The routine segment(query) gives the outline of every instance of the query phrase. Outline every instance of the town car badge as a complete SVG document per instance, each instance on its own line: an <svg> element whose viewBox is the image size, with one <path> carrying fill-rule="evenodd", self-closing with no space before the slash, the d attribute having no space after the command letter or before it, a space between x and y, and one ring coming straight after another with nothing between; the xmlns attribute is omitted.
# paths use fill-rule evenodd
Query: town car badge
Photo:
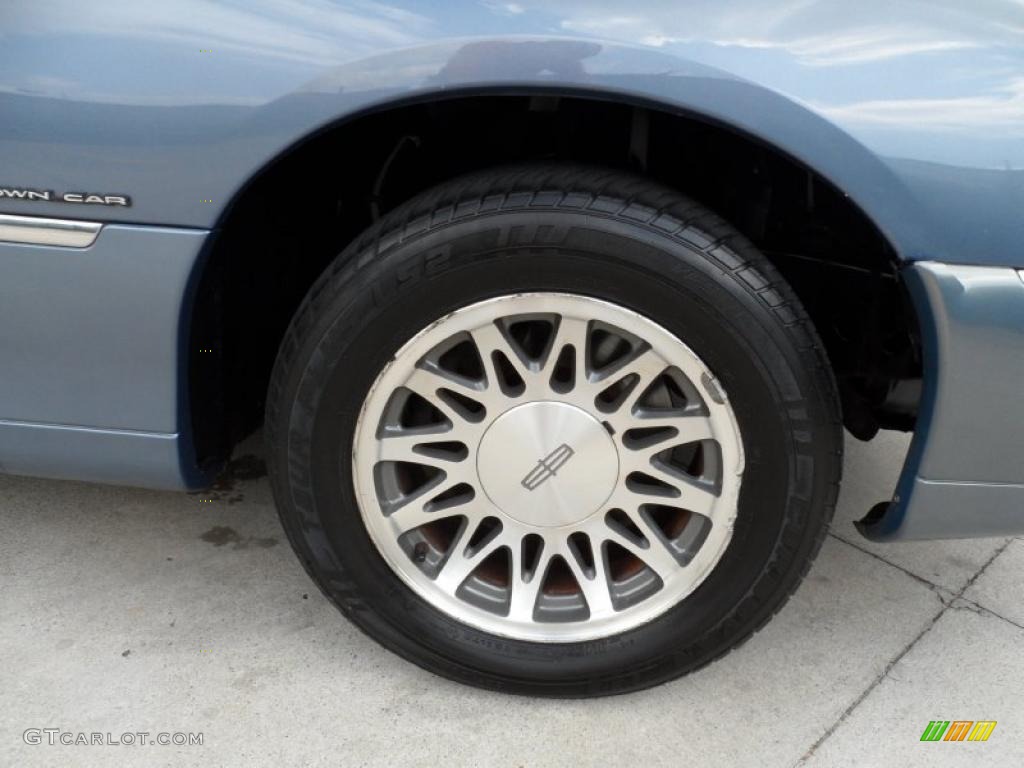
<svg viewBox="0 0 1024 768"><path fill-rule="evenodd" d="M77 204L89 204L130 207L131 201L130 196L79 192L59 192L52 190L41 190L28 188L8 187L0 186L0 200L10 199L15 200Z"/></svg>

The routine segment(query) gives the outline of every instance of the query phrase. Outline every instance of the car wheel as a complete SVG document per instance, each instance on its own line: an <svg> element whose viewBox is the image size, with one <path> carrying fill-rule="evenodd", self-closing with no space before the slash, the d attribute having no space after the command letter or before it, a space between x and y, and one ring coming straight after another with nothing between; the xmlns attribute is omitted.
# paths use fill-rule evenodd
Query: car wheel
<svg viewBox="0 0 1024 768"><path fill-rule="evenodd" d="M638 689L679 676L720 656L750 636L779 609L811 565L834 508L840 475L842 436L835 387L821 343L797 298L768 261L733 228L699 205L649 180L594 168L529 166L481 173L442 185L393 210L341 254L311 290L283 340L269 391L266 434L272 483L285 531L315 582L354 623L391 650L434 672L466 683L519 693L583 697Z"/></svg>

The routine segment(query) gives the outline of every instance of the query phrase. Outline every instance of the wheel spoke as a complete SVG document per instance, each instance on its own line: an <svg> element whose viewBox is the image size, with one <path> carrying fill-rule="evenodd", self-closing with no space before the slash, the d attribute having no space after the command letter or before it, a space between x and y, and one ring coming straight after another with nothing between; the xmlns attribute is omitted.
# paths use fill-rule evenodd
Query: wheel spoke
<svg viewBox="0 0 1024 768"><path fill-rule="evenodd" d="M669 485L678 495L671 497L668 501L669 505L683 508L706 517L711 517L718 496L709 488L703 485L695 479L684 478L674 472L670 472L654 463L651 467L651 476Z"/></svg>
<svg viewBox="0 0 1024 768"><path fill-rule="evenodd" d="M607 615L614 611L609 590L606 568L595 568L592 575L587 574L575 554L566 542L562 544L559 551L573 575L587 603L591 617Z"/></svg>
<svg viewBox="0 0 1024 768"><path fill-rule="evenodd" d="M546 376L550 376L553 367L560 357L566 346L571 345L573 349L573 364L576 387L587 381L587 363L586 359L589 330L589 322L580 319L564 316L560 318L548 351L542 370Z"/></svg>
<svg viewBox="0 0 1024 768"><path fill-rule="evenodd" d="M456 464L445 466L445 479L428 493L424 495L424 499L431 500L456 488L464 485L473 488L477 480L476 474L471 461L463 461Z"/></svg>
<svg viewBox="0 0 1024 768"><path fill-rule="evenodd" d="M538 560L534 565L532 576L528 581L523 577L524 565L521 545L511 547L512 558L511 579L510 583L511 589L509 612L509 618L516 621L529 622L533 621L534 613L546 571L551 555L549 545L545 542L539 554Z"/></svg>
<svg viewBox="0 0 1024 768"><path fill-rule="evenodd" d="M380 439L379 445L378 460L414 463L435 467L444 470L450 469L455 460L443 458L438 455L426 455L415 450L418 445L428 449L432 443L451 442L451 432L432 432L427 433L419 432L402 433L398 432L386 435Z"/></svg>
<svg viewBox="0 0 1024 768"><path fill-rule="evenodd" d="M626 375L638 375L639 381L622 407L631 410L656 377L662 374L668 367L664 359L650 349L646 349L615 372L615 377L619 379Z"/></svg>
<svg viewBox="0 0 1024 768"><path fill-rule="evenodd" d="M392 512L388 519L400 535L426 524L433 522L443 516L434 515L424 509L424 502L420 499L416 499L409 502Z"/></svg>
<svg viewBox="0 0 1024 768"><path fill-rule="evenodd" d="M679 564L664 543L662 533L651 526L643 516L634 511L628 511L629 517L641 532L648 543L646 547L639 545L633 540L610 526L604 525L603 535L609 540L614 542L628 551L652 569L664 582L678 569Z"/></svg>
<svg viewBox="0 0 1024 768"><path fill-rule="evenodd" d="M488 381L475 382L469 379L451 374L434 365L428 364L415 370L409 380L414 383L409 387L420 393L424 391L434 393L428 400L435 405L440 398L438 390L445 389L483 405L487 409L499 408L502 399L500 391L489 385Z"/></svg>
<svg viewBox="0 0 1024 768"><path fill-rule="evenodd" d="M616 429L620 432L635 426L647 426L634 423L638 419L634 413L637 403L657 377L661 375L668 367L664 359L651 349L647 349L616 369L612 373L601 376L599 389L603 390L627 377L635 376L637 381L625 399L608 419Z"/></svg>
<svg viewBox="0 0 1024 768"><path fill-rule="evenodd" d="M477 526L470 523L465 529L462 535L451 546L451 551L435 581L438 587L450 594L454 594L469 575L494 552L503 546L507 546L511 543L508 535L502 531L471 553L467 553L467 544Z"/></svg>
<svg viewBox="0 0 1024 768"><path fill-rule="evenodd" d="M639 484L628 487L619 487L607 503L608 507L628 510L644 503L676 507L708 517L712 517L718 496L708 488L701 485L695 480L687 480L674 473L668 472L654 463L649 463L636 470L664 483L670 487L670 494L663 493L654 488L648 489Z"/></svg>
<svg viewBox="0 0 1024 768"><path fill-rule="evenodd" d="M710 419L699 415L687 415L672 418L660 417L645 418L641 417L636 419L633 428L642 429L674 429L677 433L652 446L636 452L652 455L668 448L700 441L714 439L714 434Z"/></svg>
<svg viewBox="0 0 1024 768"><path fill-rule="evenodd" d="M483 396L486 388L483 382L475 382L469 379L452 374L435 365L426 364L416 369L409 380L417 380L425 382L424 386L429 387L434 386L438 388L444 387L472 399L477 399Z"/></svg>
<svg viewBox="0 0 1024 768"><path fill-rule="evenodd" d="M494 324L488 324L471 331L471 336L476 344L487 375L488 388L492 388L503 379L502 373L496 369L493 353L500 353L512 367L528 389L536 374L522 359L501 330Z"/></svg>
<svg viewBox="0 0 1024 768"><path fill-rule="evenodd" d="M471 476L468 472L461 474L453 474L445 477L443 481L430 486L427 490L417 492L413 497L392 511L389 517L390 522L401 534L430 522L455 515L467 517L471 523L478 523L491 511L484 500L474 495L473 500L445 507L441 510L431 509L430 502L439 496L466 482Z"/></svg>
<svg viewBox="0 0 1024 768"><path fill-rule="evenodd" d="M454 439L469 440L478 435L481 428L479 424L464 417L462 413L443 400L438 394L438 390L444 386L445 380L424 369L416 369L405 382L405 387L414 392L439 411L451 425L449 433Z"/></svg>
<svg viewBox="0 0 1024 768"><path fill-rule="evenodd" d="M634 419L622 436L628 435L630 429L663 430L662 437L655 433L649 438L651 442L640 447L630 447L623 439L623 448L620 454L620 465L627 471L650 472L652 460L656 455L676 447L702 441L714 439L714 434L710 420L704 416L693 415L670 418L659 418L650 420Z"/></svg>
<svg viewBox="0 0 1024 768"><path fill-rule="evenodd" d="M594 560L594 570L596 578L605 585L605 589L609 594L609 603L611 600L611 573L602 537L589 532Z"/></svg>
<svg viewBox="0 0 1024 768"><path fill-rule="evenodd" d="M671 437L666 436L665 440L677 445L704 439L710 439L714 437L711 427L711 422L705 417L695 414L666 414L654 412L650 414L640 413L627 415L621 412L612 418L613 423L624 431L632 429L640 429L661 430L676 429L678 434Z"/></svg>

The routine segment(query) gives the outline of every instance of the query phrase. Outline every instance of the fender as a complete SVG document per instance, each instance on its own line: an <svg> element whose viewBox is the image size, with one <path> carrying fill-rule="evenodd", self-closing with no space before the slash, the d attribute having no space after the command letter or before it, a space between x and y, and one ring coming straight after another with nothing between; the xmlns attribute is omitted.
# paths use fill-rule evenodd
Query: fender
<svg viewBox="0 0 1024 768"><path fill-rule="evenodd" d="M99 219L205 229L215 227L245 183L301 142L330 126L399 104L477 93L553 92L622 100L686 113L742 131L803 162L853 199L891 242L901 259L1013 264L1024 229L1024 217L1002 215L1024 197L1024 170L982 171L975 159L963 155L962 166L924 161L939 156L961 163L948 141L934 151L930 126L921 126L918 144L908 141L906 122L898 124L898 140L851 106L812 107L809 100L782 94L782 80L812 98L821 76L806 66L784 79L766 70L762 84L729 72L750 69L750 50L739 47L714 51L713 57L696 44L674 47L692 56L580 37L517 36L453 38L389 50L356 45L351 35L316 38L324 51L312 61L260 52L253 76L253 57L198 45L189 49L157 47L171 70L160 78L189 93L155 105L146 77L115 72L115 93L94 93L112 75L82 62L77 71L82 81L73 98L39 87L0 92L0 110L8 124L0 143L4 185L39 188L118 189L133 205L91 209ZM53 208L43 200L0 199L0 213L47 215ZM1024 141L1005 149L1004 169L1024 166ZM969 205L983 219L975 231L963 232L961 205ZM13 79L39 80L31 58L14 67ZM302 18L283 22L283 30L309 33ZM26 45L15 20L12 52ZM982 144L988 125L979 119L972 134ZM131 42L147 39L154 31L141 28ZM108 41L115 49L129 44L116 36ZM350 63L326 66L325 61L347 58ZM883 157L882 152L905 150L903 156ZM251 40L250 48L266 47L265 41ZM701 57L725 66L708 66Z"/></svg>

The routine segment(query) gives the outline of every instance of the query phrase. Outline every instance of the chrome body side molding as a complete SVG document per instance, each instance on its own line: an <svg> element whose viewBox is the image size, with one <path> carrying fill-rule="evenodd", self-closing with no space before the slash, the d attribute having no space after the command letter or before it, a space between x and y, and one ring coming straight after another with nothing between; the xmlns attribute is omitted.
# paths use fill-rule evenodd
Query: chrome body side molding
<svg viewBox="0 0 1024 768"><path fill-rule="evenodd" d="M0 241L24 244L85 248L93 245L103 225L95 222L0 214Z"/></svg>

